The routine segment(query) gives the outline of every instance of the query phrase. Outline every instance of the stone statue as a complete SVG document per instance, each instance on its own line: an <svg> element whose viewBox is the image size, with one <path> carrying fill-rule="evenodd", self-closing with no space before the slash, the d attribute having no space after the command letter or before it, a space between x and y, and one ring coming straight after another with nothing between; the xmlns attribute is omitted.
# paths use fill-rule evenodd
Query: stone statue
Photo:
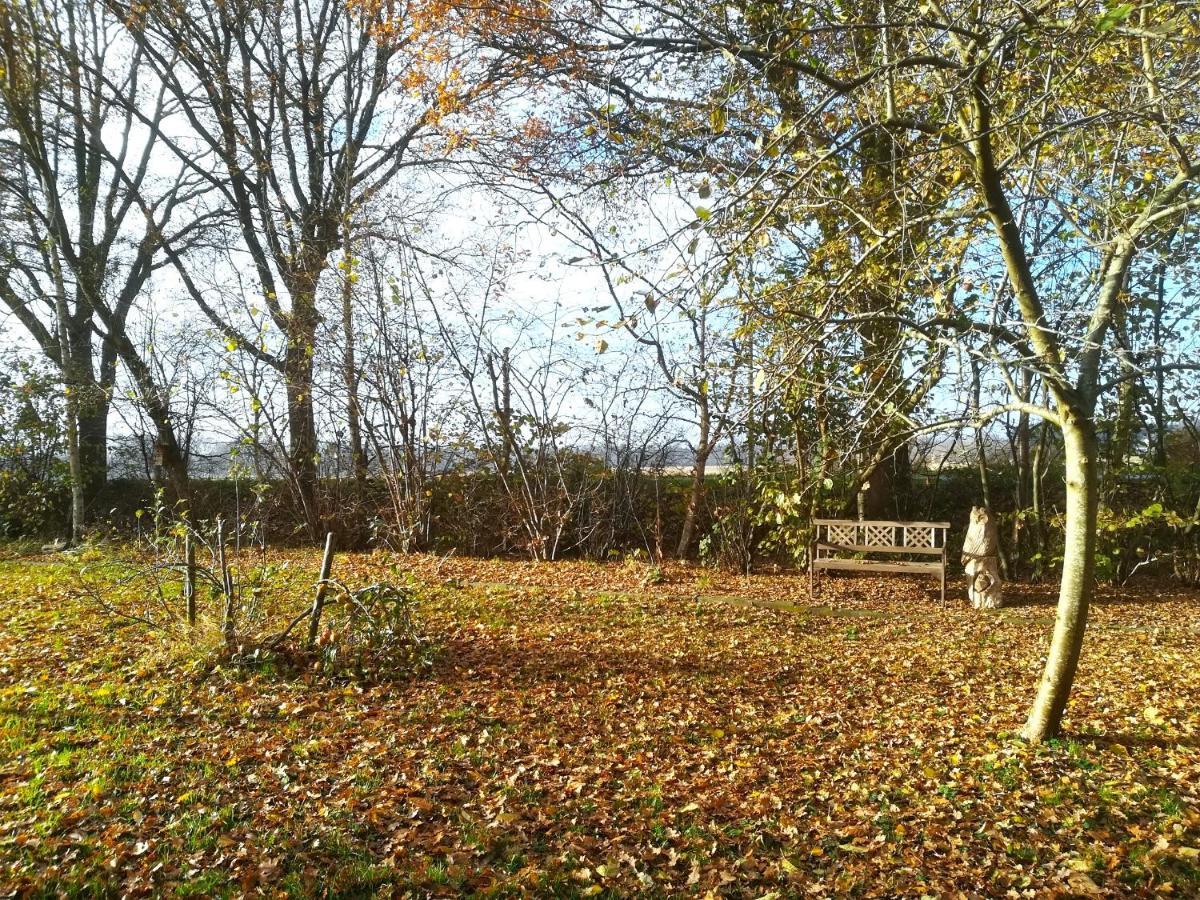
<svg viewBox="0 0 1200 900"><path fill-rule="evenodd" d="M977 609L996 609L1002 606L1002 584L998 557L999 547L998 529L989 511L984 507L973 507L965 536L961 559L968 581L968 595L973 607Z"/></svg>

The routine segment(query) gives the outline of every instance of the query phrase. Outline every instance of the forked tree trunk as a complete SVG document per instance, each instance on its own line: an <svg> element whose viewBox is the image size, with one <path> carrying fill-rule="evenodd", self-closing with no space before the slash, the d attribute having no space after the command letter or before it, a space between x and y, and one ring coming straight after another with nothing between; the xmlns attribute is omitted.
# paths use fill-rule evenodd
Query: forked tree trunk
<svg viewBox="0 0 1200 900"><path fill-rule="evenodd" d="M1066 524L1062 574L1055 626L1048 656L1038 692L1021 735L1030 742L1042 742L1058 735L1078 664L1094 582L1097 515L1098 511L1098 446L1093 421L1070 410L1065 412L1063 426L1066 485Z"/></svg>

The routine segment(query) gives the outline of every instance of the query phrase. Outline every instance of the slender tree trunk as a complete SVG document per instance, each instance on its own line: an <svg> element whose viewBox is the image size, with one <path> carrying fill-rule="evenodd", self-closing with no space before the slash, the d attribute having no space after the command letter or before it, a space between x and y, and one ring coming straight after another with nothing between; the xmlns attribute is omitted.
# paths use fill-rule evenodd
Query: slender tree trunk
<svg viewBox="0 0 1200 900"><path fill-rule="evenodd" d="M195 547L190 529L185 533L184 542L185 565L184 574L184 594L186 618L189 626L194 626L196 622L196 578Z"/></svg>
<svg viewBox="0 0 1200 900"><path fill-rule="evenodd" d="M1078 665L1094 583L1096 534L1098 503L1098 444L1093 421L1073 411L1064 411L1063 427L1066 481L1066 526L1062 576L1054 632L1039 689L1022 734L1030 742L1040 742L1057 736Z"/></svg>
<svg viewBox="0 0 1200 900"><path fill-rule="evenodd" d="M1167 465L1167 452L1166 448L1168 431L1165 400L1165 373L1162 368L1163 324L1167 272L1165 260L1156 266L1154 274L1155 299L1153 317L1153 337L1157 360L1157 364L1154 376L1154 386L1153 409L1155 439L1153 452L1155 465L1161 468Z"/></svg>
<svg viewBox="0 0 1200 900"><path fill-rule="evenodd" d="M335 541L334 532L329 532L326 537L325 546L316 593L310 613L306 645L307 649L312 650L316 645L319 635L320 623L327 593L335 548Z"/></svg>
<svg viewBox="0 0 1200 900"><path fill-rule="evenodd" d="M1014 500L1016 513L1013 518L1010 546L1011 557L1007 577L1012 578L1018 577L1023 561L1026 557L1028 542L1024 537L1024 514L1031 504L1032 487L1031 466L1030 416L1026 411L1018 415L1017 428L1014 444L1014 462L1016 471ZM1027 372L1024 379L1025 389L1025 397L1029 396L1029 376Z"/></svg>
<svg viewBox="0 0 1200 900"><path fill-rule="evenodd" d="M1030 504L1034 534L1034 547L1036 551L1036 563L1033 567L1033 577L1039 581L1044 574L1047 548L1046 541L1044 499L1044 478L1046 466L1044 462L1048 449L1048 442L1051 432L1047 423L1042 423L1039 427L1038 441L1033 450L1031 461Z"/></svg>
<svg viewBox="0 0 1200 900"><path fill-rule="evenodd" d="M708 457L711 453L711 421L707 403L702 403L700 408L699 431L687 504L676 555L681 559L686 559L695 533L700 506L703 502Z"/></svg>
<svg viewBox="0 0 1200 900"><path fill-rule="evenodd" d="M505 347L498 359L494 354L489 353L486 360L493 400L494 412L501 435L500 457L497 463L501 478L506 479L509 474L516 448L516 444L513 431L513 413L512 402L510 348Z"/></svg>
<svg viewBox="0 0 1200 900"><path fill-rule="evenodd" d="M1108 472L1115 472L1122 468L1132 451L1138 415L1137 401L1141 386L1136 380L1125 380L1117 387L1117 409L1108 444ZM1114 315L1114 327L1120 334L1125 332L1125 317L1123 308L1119 308Z"/></svg>
<svg viewBox="0 0 1200 900"><path fill-rule="evenodd" d="M217 562L220 573L224 602L222 622L222 633L227 647L232 648L236 634L236 622L237 608L231 573L227 562L223 521L219 518L216 523L216 542Z"/></svg>
<svg viewBox="0 0 1200 900"><path fill-rule="evenodd" d="M347 242L342 290L342 324L344 345L343 352L343 379L346 390L346 410L352 469L359 504L364 498L367 476L367 465L362 436L355 337L353 326L353 296L352 285L353 263Z"/></svg>

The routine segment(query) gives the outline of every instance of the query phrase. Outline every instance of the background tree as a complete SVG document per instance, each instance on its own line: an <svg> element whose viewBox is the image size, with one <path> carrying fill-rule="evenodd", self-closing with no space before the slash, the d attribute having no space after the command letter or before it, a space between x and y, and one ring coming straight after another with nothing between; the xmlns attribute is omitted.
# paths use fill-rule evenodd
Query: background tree
<svg viewBox="0 0 1200 900"><path fill-rule="evenodd" d="M409 169L439 163L460 139L451 127L460 111L496 96L504 82L504 61L486 57L442 27L434 12L412 3L397 7L350 8L335 0L289 6L192 0L186 4L152 3L131 8L114 3L167 91L180 105L189 123L186 134L168 141L169 146L216 190L233 223L231 237L245 256L256 283L253 303L264 305L280 338L267 344L250 335L232 313L211 304L178 247L171 255L192 298L225 339L278 372L286 392L290 474L310 537L317 536L321 517L317 487L318 438L314 400L314 356L319 324L318 287L334 253L344 248L344 228L356 211Z"/></svg>
<svg viewBox="0 0 1200 900"><path fill-rule="evenodd" d="M187 496L187 463L175 436L170 397L127 329L131 309L164 261L160 252L165 241L186 250L206 222L202 215L178 225L179 212L203 193L203 187L182 171L163 170L156 135L169 113L164 91L147 79L142 54L125 42L122 24L99 5L66 1L4 6L0 27L5 31L2 99L13 165L0 174L0 185L15 207L0 273L0 298L62 373L68 395L68 440L79 489L74 506L77 533L86 507L106 479L107 421L118 361L127 368L141 405L154 425L167 486L176 499ZM146 127L137 128L134 105Z"/></svg>

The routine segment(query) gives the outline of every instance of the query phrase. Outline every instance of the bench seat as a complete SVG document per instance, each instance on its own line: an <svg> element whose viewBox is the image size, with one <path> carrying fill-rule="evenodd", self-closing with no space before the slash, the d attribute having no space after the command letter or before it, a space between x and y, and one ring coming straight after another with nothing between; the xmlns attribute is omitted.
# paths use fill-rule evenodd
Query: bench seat
<svg viewBox="0 0 1200 900"><path fill-rule="evenodd" d="M871 570L883 572L927 572L936 574L941 572L942 566L940 562L924 562L904 560L842 559L824 559L813 561L817 569Z"/></svg>

